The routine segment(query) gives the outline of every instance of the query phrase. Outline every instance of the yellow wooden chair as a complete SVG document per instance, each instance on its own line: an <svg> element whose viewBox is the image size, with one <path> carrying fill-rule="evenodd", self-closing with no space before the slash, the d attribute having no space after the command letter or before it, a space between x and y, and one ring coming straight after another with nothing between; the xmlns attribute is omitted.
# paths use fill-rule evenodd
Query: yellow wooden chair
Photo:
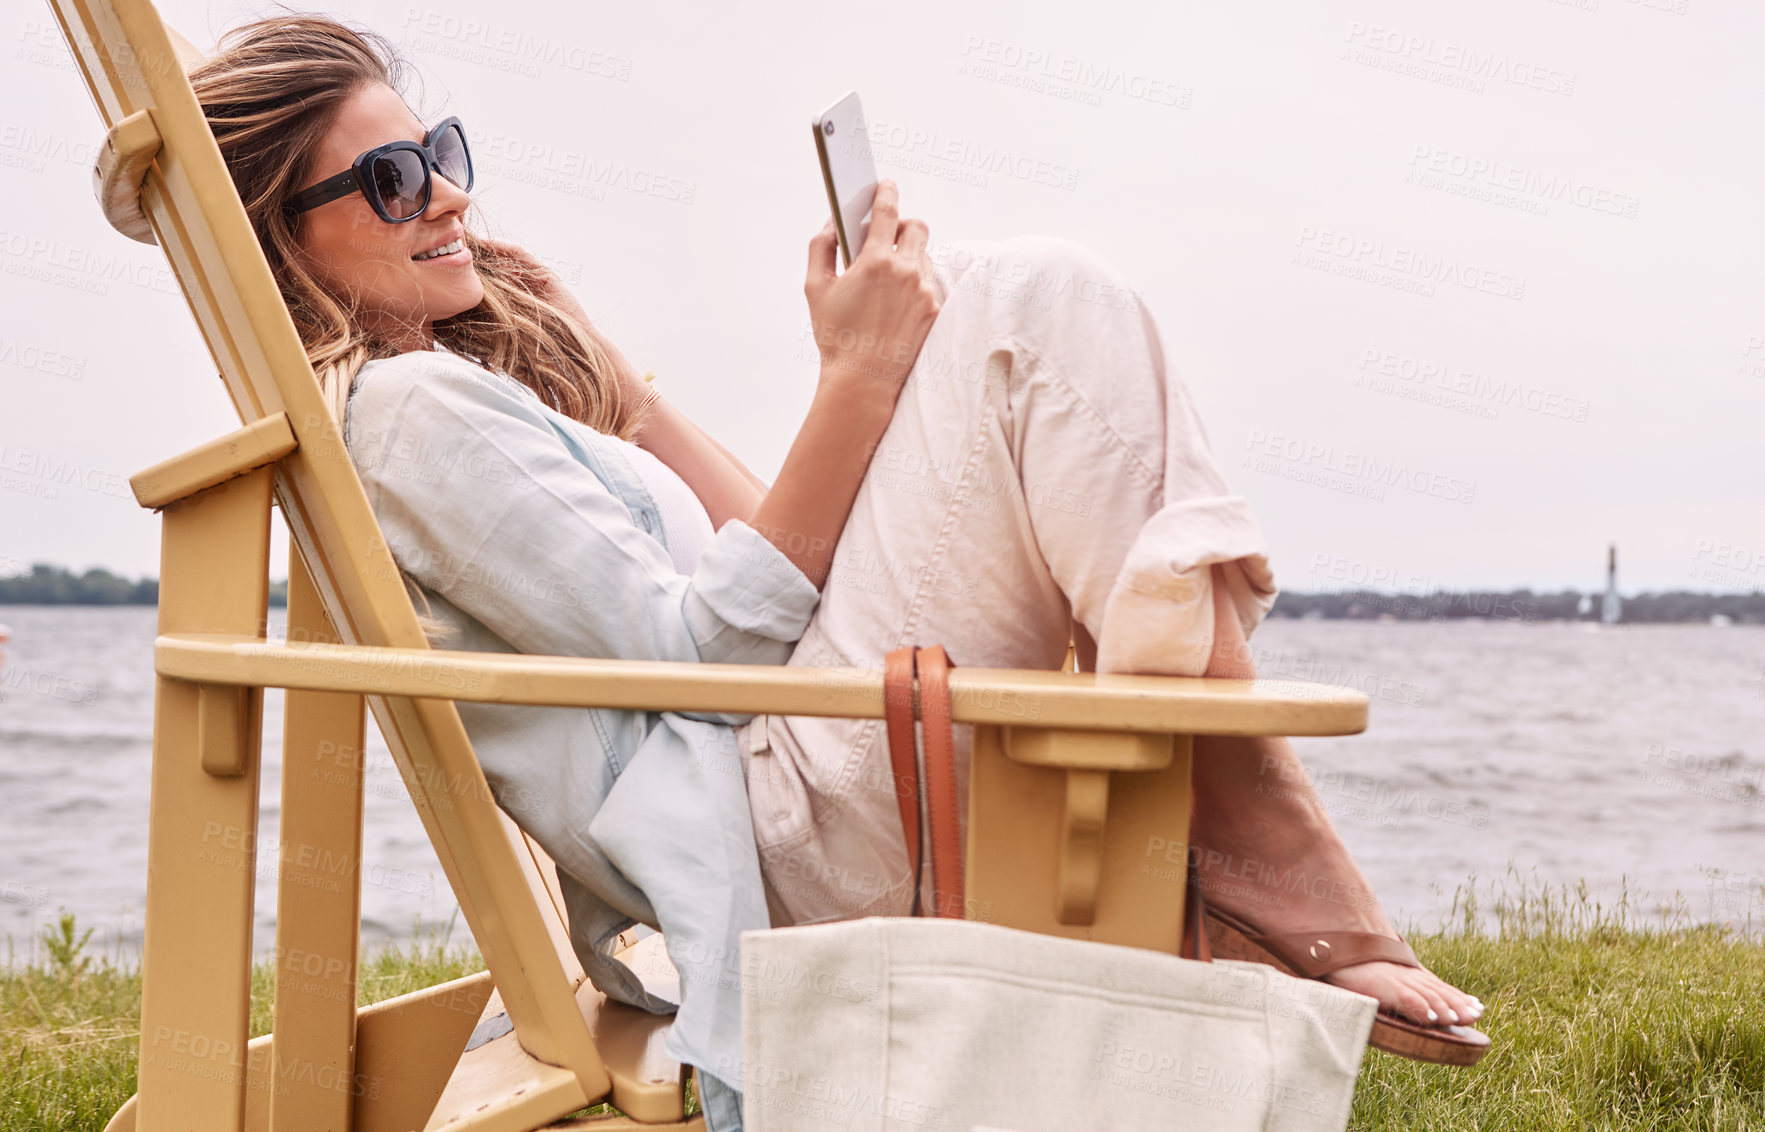
<svg viewBox="0 0 1765 1132"><path fill-rule="evenodd" d="M94 179L105 214L122 233L165 249L244 427L133 477L136 498L163 518L138 1095L113 1117L110 1129L345 1130L703 1127L683 1116L683 1069L660 1051L668 1020L605 1001L587 982L570 946L553 864L495 806L453 701L881 718L882 672L638 662L431 650L185 73L198 54L143 0L50 0L108 131ZM965 885L971 910L1006 926L1176 952L1180 938L1193 734L1352 734L1366 726L1366 697L1354 691L1294 684L958 668L951 674L955 720L976 725ZM370 705L489 970L358 1010L359 884L331 885L336 861L358 861L363 831L359 760L344 759L334 775L283 774L273 1034L247 1043L262 688L287 688L284 768L324 750L360 751ZM287 644L265 641L271 509L278 505L291 534ZM665 995L672 970L653 935L625 955ZM556 1123L604 1099L627 1115Z"/></svg>

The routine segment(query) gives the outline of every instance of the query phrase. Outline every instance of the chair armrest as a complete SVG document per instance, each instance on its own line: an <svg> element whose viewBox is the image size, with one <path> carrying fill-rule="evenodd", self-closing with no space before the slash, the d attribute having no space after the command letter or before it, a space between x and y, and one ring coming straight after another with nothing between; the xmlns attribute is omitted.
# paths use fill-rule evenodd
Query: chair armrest
<svg viewBox="0 0 1765 1132"><path fill-rule="evenodd" d="M284 644L231 635L175 634L156 638L155 669L161 676L204 684L287 688L492 703L650 710L882 718L884 695L882 670L614 660L471 651L390 648L316 643ZM1127 675L1072 674L1050 671L956 667L950 672L953 718L958 722L1019 727L1230 735L1344 735L1366 729L1368 697L1350 688L1300 682Z"/></svg>

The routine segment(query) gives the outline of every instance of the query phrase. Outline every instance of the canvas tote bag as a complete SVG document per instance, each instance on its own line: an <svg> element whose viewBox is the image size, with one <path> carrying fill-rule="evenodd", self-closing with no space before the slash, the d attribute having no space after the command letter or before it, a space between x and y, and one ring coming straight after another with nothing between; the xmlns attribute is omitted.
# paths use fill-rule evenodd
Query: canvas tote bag
<svg viewBox="0 0 1765 1132"><path fill-rule="evenodd" d="M1342 1132L1377 1005L1376 999L1260 964L1209 959L1192 870L1182 953L1199 958L1058 937L961 919L960 846L956 843L946 667L942 649L903 649L888 656L888 721L897 781L908 782L901 813L916 871L920 860L920 778L911 715L923 720L935 918L874 918L743 933L744 1128L749 1132L948 1130L952 1132L1070 1132L1074 1129L1192 1129L1210 1132Z"/></svg>
<svg viewBox="0 0 1765 1132"><path fill-rule="evenodd" d="M948 1132L1069 1132L1086 1129L1191 1129L1203 1132L1342 1132L1377 1000L1319 982L1289 977L1266 965L1225 960L1206 963L1157 952L1037 934L985 923L952 919L871 918L743 934L744 1128L749 1132L944 1130Z"/></svg>

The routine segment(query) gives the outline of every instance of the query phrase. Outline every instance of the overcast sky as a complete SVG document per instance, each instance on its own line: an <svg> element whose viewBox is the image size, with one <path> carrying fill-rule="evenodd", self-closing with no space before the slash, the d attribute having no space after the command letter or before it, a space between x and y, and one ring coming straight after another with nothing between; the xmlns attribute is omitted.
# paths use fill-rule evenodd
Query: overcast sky
<svg viewBox="0 0 1765 1132"><path fill-rule="evenodd" d="M1595 585L1615 541L1625 590L1765 588L1765 270L1765 9L1754 0L1517 0L1075 4L597 4L378 0L328 8L399 40L423 78L408 94L420 117L461 116L478 157L481 221L556 264L595 320L688 411L766 477L776 472L816 376L802 290L806 242L827 215L807 123L848 88L863 95L880 164L935 240L1047 232L1089 243L1140 291L1198 402L1227 480L1257 507L1283 587L1308 590L1369 580L1394 589ZM91 197L89 168L101 125L44 3L7 5L0 108L0 575L38 560L156 574L158 523L132 503L126 476L239 424L160 252L108 229ZM162 0L158 10L201 48L266 7L200 0Z"/></svg>

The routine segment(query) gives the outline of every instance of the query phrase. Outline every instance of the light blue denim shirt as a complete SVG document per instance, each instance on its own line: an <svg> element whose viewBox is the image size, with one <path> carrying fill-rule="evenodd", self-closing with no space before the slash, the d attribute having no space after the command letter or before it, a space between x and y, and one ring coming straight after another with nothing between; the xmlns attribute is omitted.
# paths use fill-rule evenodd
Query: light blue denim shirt
<svg viewBox="0 0 1765 1132"><path fill-rule="evenodd" d="M674 571L655 503L616 441L554 411L522 384L440 348L368 362L355 380L346 417L345 440L393 558L438 618L456 629L438 647L624 659L784 664L817 605L817 588L772 544L738 519L724 523L689 576ZM616 999L662 1013L674 1006L651 996L612 951L616 935L638 921L660 929L681 981L682 1000L665 1049L682 1062L721 1068L723 1083L740 1090L739 934L770 926L734 727L747 716L458 703L459 712L496 800L557 862L573 947L596 987Z"/></svg>

